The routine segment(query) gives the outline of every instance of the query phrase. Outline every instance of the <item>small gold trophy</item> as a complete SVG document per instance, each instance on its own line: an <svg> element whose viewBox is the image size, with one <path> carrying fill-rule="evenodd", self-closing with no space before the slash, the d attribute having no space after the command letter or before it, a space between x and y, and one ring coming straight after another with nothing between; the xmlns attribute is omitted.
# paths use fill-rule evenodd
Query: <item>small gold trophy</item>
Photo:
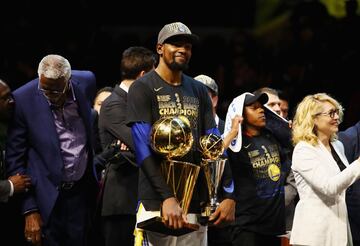
<svg viewBox="0 0 360 246"><path fill-rule="evenodd" d="M224 145L223 141L221 137L214 134L211 134L200 137L200 146L203 157L201 164L203 170L205 175L208 190L209 198L209 202L203 210L202 215L201 221L208 224L210 215L214 213L219 204L217 192L220 184L224 169L226 161L226 159L220 158L224 151Z"/></svg>
<svg viewBox="0 0 360 246"><path fill-rule="evenodd" d="M162 118L155 122L152 127L150 136L151 146L154 151L166 157L166 159L161 164L161 172L166 182L179 202L180 206L183 210L184 214L187 214L198 175L201 167L191 163L174 160L172 158L184 156L191 148L193 143L193 138L189 120L184 116L173 116ZM162 217L156 217L145 221L138 223L137 227L143 229L157 232L168 235L179 236L199 229L199 225L188 223L181 229L171 229L165 226L164 221Z"/></svg>

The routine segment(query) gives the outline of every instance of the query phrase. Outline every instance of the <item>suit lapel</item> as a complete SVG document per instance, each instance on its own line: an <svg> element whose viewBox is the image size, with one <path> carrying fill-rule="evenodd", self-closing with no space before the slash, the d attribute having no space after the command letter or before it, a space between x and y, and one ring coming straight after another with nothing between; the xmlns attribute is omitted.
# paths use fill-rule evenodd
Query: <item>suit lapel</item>
<svg viewBox="0 0 360 246"><path fill-rule="evenodd" d="M332 155L320 141L319 140L319 145L318 150L319 148L319 154L324 158L327 160L323 162L326 163L332 163L328 165L327 166L333 169L334 171L339 172L340 170L337 163L336 162ZM335 151L337 152L340 157L342 155L339 155L339 151ZM342 161L344 160L342 159L341 159Z"/></svg>
<svg viewBox="0 0 360 246"><path fill-rule="evenodd" d="M91 119L91 111L89 110L90 108L88 104L89 103L87 99L86 99L78 86L76 82L72 83L72 84L76 99L79 109L79 114L81 117L84 123L86 131L88 143L91 137L91 128L90 123L92 122Z"/></svg>
<svg viewBox="0 0 360 246"><path fill-rule="evenodd" d="M58 149L58 153L60 153L60 144L57 131L56 130L55 122L54 121L54 117L48 102L46 99L38 89L35 96L36 102L39 106L39 110L40 114L37 114L38 117L34 117L34 119L38 119L38 121L37 125L41 126L41 129L47 129L47 131L46 132L50 135L48 136L53 136L55 137L51 137L51 142L53 143L54 147Z"/></svg>
<svg viewBox="0 0 360 246"><path fill-rule="evenodd" d="M337 143L333 143L333 147L335 151L341 160L344 164L345 166L349 166L349 163L346 157L346 156L343 155L339 148L339 145Z"/></svg>

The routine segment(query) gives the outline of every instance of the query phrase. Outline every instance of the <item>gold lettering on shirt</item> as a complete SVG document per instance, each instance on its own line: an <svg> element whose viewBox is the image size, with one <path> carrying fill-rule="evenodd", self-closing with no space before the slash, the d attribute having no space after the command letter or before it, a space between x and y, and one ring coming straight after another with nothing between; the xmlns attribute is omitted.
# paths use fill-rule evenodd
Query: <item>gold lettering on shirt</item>
<svg viewBox="0 0 360 246"><path fill-rule="evenodd" d="M192 127L197 127L197 120L199 112L199 102L198 98L187 96L182 97L177 93L171 95L157 95L157 98L159 110L159 114L162 116L170 116L183 115L187 117L191 123Z"/></svg>
<svg viewBox="0 0 360 246"><path fill-rule="evenodd" d="M248 155L253 168L254 174L257 178L269 178L275 182L279 180L280 176L281 168L280 157L278 147L274 144L275 145L270 145L266 147L262 145L260 149L249 151Z"/></svg>

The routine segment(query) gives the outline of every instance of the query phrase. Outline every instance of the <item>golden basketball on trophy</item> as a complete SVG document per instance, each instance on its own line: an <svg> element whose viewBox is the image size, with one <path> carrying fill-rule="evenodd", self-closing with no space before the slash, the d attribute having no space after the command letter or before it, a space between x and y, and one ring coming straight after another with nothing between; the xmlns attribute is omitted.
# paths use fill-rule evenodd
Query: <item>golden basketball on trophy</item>
<svg viewBox="0 0 360 246"><path fill-rule="evenodd" d="M202 136L200 139L200 146L203 157L203 159L207 159L214 160L218 159L223 153L224 151L224 144L222 138L219 136L214 134L210 134L208 135Z"/></svg>
<svg viewBox="0 0 360 246"><path fill-rule="evenodd" d="M171 158L181 157L187 154L191 148L193 143L193 137L191 127L188 119L184 116L172 116L161 118L153 124L150 135L150 145L153 150L166 158L161 164L161 172L167 184L172 191L184 213L187 214L198 175L200 171L200 167L191 163L175 160ZM165 226L161 217L155 217L137 224L137 227L140 228L161 233L175 236L179 236L199 229L199 225L187 223L182 229L171 229Z"/></svg>
<svg viewBox="0 0 360 246"><path fill-rule="evenodd" d="M210 214L214 213L219 204L217 192L220 184L224 169L226 161L226 159L220 158L224 151L224 145L223 141L221 137L214 134L211 134L200 137L200 146L203 158L202 159L201 165L205 175L208 190L209 198L209 202L203 210L202 215L202 221L207 224Z"/></svg>
<svg viewBox="0 0 360 246"><path fill-rule="evenodd" d="M189 120L184 116L179 116L177 117L165 117L160 119L153 124L150 135L151 145L152 149L159 154L166 156L167 159L170 159L174 157L179 157L183 156L191 149L193 142L193 138Z"/></svg>

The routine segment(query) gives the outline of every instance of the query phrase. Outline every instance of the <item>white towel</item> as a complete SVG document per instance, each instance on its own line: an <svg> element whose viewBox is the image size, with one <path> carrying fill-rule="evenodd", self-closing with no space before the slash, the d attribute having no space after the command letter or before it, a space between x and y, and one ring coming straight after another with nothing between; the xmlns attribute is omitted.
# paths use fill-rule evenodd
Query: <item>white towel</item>
<svg viewBox="0 0 360 246"><path fill-rule="evenodd" d="M233 99L233 100L229 106L227 111L224 130L224 136L226 136L231 129L232 125L232 119L237 115L242 116L243 114L244 102L246 94L247 95L253 95L253 94L246 92L239 96ZM242 127L240 123L238 133L236 138L234 138L229 147L232 151L237 152L241 151L242 143L242 130L241 132Z"/></svg>

